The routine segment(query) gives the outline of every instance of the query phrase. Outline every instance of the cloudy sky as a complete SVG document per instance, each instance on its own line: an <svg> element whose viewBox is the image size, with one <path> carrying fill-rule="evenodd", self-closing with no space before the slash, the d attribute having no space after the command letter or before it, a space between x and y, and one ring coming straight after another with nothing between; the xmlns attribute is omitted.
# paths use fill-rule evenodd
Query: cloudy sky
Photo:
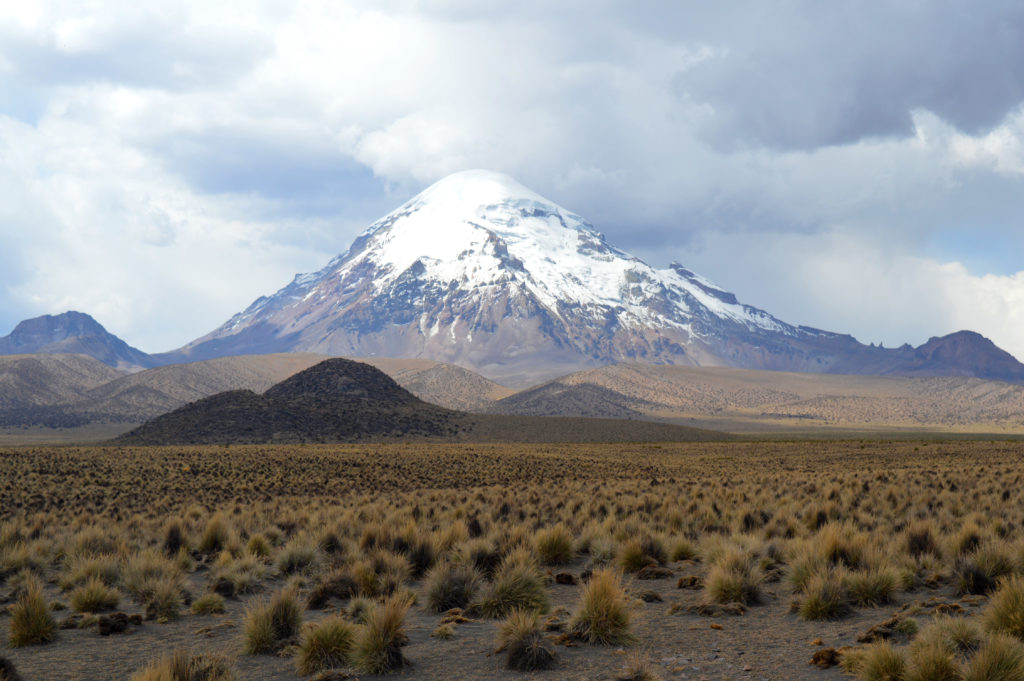
<svg viewBox="0 0 1024 681"><path fill-rule="evenodd" d="M914 343L964 328L976 329L1024 360L1024 6L1016 0L946 1L743 2L428 0L177 2L20 0L0 7L0 336L24 318L75 309L90 313L113 332L149 353L175 348L211 330L260 295L273 293L299 272L318 270L368 224L447 173L470 168L497 169L591 220L613 243L661 268L675 259L783 320L852 334L864 342Z"/></svg>

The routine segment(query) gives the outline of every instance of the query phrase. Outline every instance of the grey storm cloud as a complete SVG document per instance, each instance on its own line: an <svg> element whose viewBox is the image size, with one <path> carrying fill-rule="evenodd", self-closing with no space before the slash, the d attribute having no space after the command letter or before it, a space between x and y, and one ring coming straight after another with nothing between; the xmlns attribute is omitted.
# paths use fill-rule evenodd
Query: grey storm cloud
<svg viewBox="0 0 1024 681"><path fill-rule="evenodd" d="M787 148L805 148L850 143L869 137L912 134L912 110L927 109L967 133L978 134L995 126L1024 99L1024 9L1020 2L864 2L750 3L726 13L730 22L708 21L714 28L704 33L701 18L690 24L685 14L675 18L686 34L722 45L723 54L677 76L672 84L677 95L711 103L717 112L710 131L720 144L742 143Z"/></svg>

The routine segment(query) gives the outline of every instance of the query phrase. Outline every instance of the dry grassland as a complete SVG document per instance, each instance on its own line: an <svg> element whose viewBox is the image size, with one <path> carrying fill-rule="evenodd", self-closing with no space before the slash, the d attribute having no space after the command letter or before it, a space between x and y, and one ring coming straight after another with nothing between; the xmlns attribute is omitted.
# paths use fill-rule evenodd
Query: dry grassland
<svg viewBox="0 0 1024 681"><path fill-rule="evenodd" d="M1024 679L1024 443L846 441L589 445L400 445L148 448L14 448L0 451L0 679L335 679L397 673L412 679L507 679L524 677L558 679Z"/></svg>

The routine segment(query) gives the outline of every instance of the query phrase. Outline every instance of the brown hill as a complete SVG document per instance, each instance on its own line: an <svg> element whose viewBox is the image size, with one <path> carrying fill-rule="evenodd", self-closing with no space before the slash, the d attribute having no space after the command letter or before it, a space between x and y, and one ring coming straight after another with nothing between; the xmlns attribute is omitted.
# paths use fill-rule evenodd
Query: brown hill
<svg viewBox="0 0 1024 681"><path fill-rule="evenodd" d="M402 388L383 372L366 364L338 358L322 361L278 383L262 394L247 390L234 390L213 395L153 419L116 440L126 444L190 444L336 442L381 438L452 435L460 430L459 413L423 402Z"/></svg>
<svg viewBox="0 0 1024 681"><path fill-rule="evenodd" d="M53 404L82 398L93 388L122 376L121 372L93 358L81 355L48 354L44 355L18 355L0 356L0 410Z"/></svg>
<svg viewBox="0 0 1024 681"><path fill-rule="evenodd" d="M82 427L91 424L125 424L125 429L194 401L229 390L250 390L259 394L277 383L324 360L324 356L306 353L283 353L274 355L257 355L226 357L199 362L160 367L126 375L89 358L64 355L39 355L0 357L0 427L43 426L53 428ZM372 359L368 362L378 366L417 397L445 407L466 410L483 408L512 391L463 368L427 360Z"/></svg>
<svg viewBox="0 0 1024 681"><path fill-rule="evenodd" d="M696 421L730 430L835 427L974 429L1024 431L1024 386L976 378L954 377L908 378L795 373L733 369L620 364L571 374L501 400L490 408L493 413L622 417Z"/></svg>
<svg viewBox="0 0 1024 681"><path fill-rule="evenodd" d="M249 390L260 393L277 383L325 359L321 356L310 354L278 354L274 355L228 357L201 362L160 367L122 377L91 390L85 399L68 407L73 412L95 414L98 419L128 423L139 423L194 401L222 392L233 390Z"/></svg>
<svg viewBox="0 0 1024 681"><path fill-rule="evenodd" d="M116 439L116 443L143 445L254 443L337 442L421 439L527 441L561 441L575 439L589 441L723 439L720 434L665 424L619 421L527 417L477 416L423 402L378 369L367 364L334 357L287 378L260 395L246 389L225 392L194 402L150 421Z"/></svg>
<svg viewBox="0 0 1024 681"><path fill-rule="evenodd" d="M401 386L423 400L452 409L467 411L479 411L487 409L493 402L514 394L515 390L490 380L479 374L459 366L423 359L359 358L351 358L376 367L393 378Z"/></svg>

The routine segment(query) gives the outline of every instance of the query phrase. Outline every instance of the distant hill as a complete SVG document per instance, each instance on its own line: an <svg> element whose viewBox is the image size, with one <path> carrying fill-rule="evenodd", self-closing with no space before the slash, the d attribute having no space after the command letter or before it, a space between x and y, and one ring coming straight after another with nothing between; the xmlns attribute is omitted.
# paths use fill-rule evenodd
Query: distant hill
<svg viewBox="0 0 1024 681"><path fill-rule="evenodd" d="M961 331L940 337L932 337L925 343L915 348L908 344L894 349L881 349L880 353L868 345L836 361L829 369L829 373L916 377L955 376L971 377L1019 383L1024 383L1024 366L1009 353L999 348L990 339L971 331Z"/></svg>
<svg viewBox="0 0 1024 681"><path fill-rule="evenodd" d="M855 426L925 428L959 428L1024 430L1024 385L967 377L889 377L798 373L734 369L621 364L574 373L504 398L490 407L491 413L660 419L679 422L684 419L729 430L746 430L771 427Z"/></svg>
<svg viewBox="0 0 1024 681"><path fill-rule="evenodd" d="M352 358L376 367L395 379L401 386L422 399L448 408L466 411L477 411L486 409L494 402L515 393L514 389L499 384L463 367L424 359Z"/></svg>
<svg viewBox="0 0 1024 681"><path fill-rule="evenodd" d="M191 402L222 392L233 390L249 390L260 393L292 375L324 360L323 356L308 354L278 354L272 355L226 357L204 362L159 367L121 377L90 390L85 399L66 407L69 411L94 414L97 420L139 423L170 411Z"/></svg>
<svg viewBox="0 0 1024 681"><path fill-rule="evenodd" d="M63 355L41 355L0 357L0 427L45 426L53 428L81 427L88 424L125 424L125 429L200 399L228 390L250 390L259 394L283 380L328 358L303 352L278 354L225 357L206 361L160 367L128 374L114 370L91 358ZM478 410L514 392L465 369L428 360L403 360L373 359L368 362L380 367L400 384L421 399L450 408ZM78 365L92 367L93 373L78 377L70 368ZM50 373L42 373L40 367L50 367ZM51 373L60 367L60 377Z"/></svg>
<svg viewBox="0 0 1024 681"><path fill-rule="evenodd" d="M412 395L381 371L367 364L338 358L326 360L279 383L260 395L247 390L225 392L194 402L148 422L116 439L116 443L151 445L182 444L340 442L367 440L429 439L523 441L596 440L676 440L725 439L723 434L657 423L525 417L477 416L428 404Z"/></svg>
<svg viewBox="0 0 1024 681"><path fill-rule="evenodd" d="M350 441L371 438L452 436L464 427L458 413L423 402L402 388L383 372L366 364L336 358L323 361L277 384L261 395L249 390L224 392L189 404L170 413L156 418L121 437L117 441L133 444L188 444L254 442L277 443Z"/></svg>
<svg viewBox="0 0 1024 681"><path fill-rule="evenodd" d="M10 355L0 357L0 409L46 405L76 400L85 397L89 390L121 377L123 373L90 357L79 355Z"/></svg>
<svg viewBox="0 0 1024 681"><path fill-rule="evenodd" d="M0 355L43 354L77 354L86 355L112 367L127 369L136 369L155 366L156 362L147 354L130 346L118 337L110 333L92 317L80 312L71 311L56 315L46 315L20 322L10 334L0 338Z"/></svg>

